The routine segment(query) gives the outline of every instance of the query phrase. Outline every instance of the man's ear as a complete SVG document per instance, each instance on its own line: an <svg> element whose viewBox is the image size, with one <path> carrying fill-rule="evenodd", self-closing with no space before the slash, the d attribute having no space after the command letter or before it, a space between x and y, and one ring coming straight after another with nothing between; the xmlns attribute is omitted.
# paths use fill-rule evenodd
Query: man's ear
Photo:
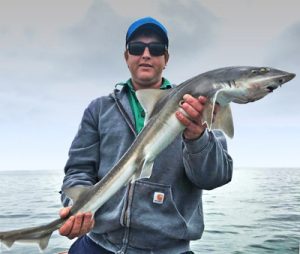
<svg viewBox="0 0 300 254"><path fill-rule="evenodd" d="M165 65L167 65L169 58L169 54L167 50L164 55L165 59Z"/></svg>
<svg viewBox="0 0 300 254"><path fill-rule="evenodd" d="M128 57L128 53L129 55L127 48L124 52L124 57L127 63Z"/></svg>

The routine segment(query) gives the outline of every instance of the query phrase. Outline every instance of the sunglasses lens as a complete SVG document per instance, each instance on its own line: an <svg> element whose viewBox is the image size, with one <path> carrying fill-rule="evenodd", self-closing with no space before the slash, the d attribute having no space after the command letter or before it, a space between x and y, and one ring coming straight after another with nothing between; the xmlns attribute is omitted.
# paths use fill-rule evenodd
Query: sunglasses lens
<svg viewBox="0 0 300 254"><path fill-rule="evenodd" d="M131 55L134 55L139 56L143 54L146 47L148 47L149 51L152 56L160 56L164 54L166 49L165 45L161 43L151 43L147 44L142 42L130 42L128 45L128 50Z"/></svg>
<svg viewBox="0 0 300 254"><path fill-rule="evenodd" d="M153 56L160 56L164 54L165 52L165 45L161 43L150 43L148 47L149 47L150 54Z"/></svg>
<svg viewBox="0 0 300 254"><path fill-rule="evenodd" d="M131 55L135 55L137 56L142 55L145 49L146 45L146 44L138 42L133 42L128 44L128 50Z"/></svg>

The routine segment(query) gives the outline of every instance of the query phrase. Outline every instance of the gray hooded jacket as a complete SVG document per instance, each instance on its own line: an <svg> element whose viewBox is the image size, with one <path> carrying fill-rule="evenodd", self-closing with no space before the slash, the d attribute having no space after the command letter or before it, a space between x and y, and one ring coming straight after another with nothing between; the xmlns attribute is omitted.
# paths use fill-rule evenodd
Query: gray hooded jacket
<svg viewBox="0 0 300 254"><path fill-rule="evenodd" d="M202 202L202 190L209 190L223 185L229 182L232 176L232 160L227 151L226 139L220 131L206 131L199 139L191 141L186 140L180 135L164 150L158 156L155 161L152 174L149 179L142 179L123 187L106 203L95 214L96 225L88 235L94 241L107 249L117 253L159 253L164 254L181 253L189 250L189 241L201 238L204 228ZM134 120L126 92L126 86L121 91L117 90L108 96L101 97L92 101L85 111L77 134L72 143L69 153L69 158L65 167L65 176L63 184L63 188L79 185L93 185L108 172L127 150L136 137L134 125ZM69 198L63 192L62 199L64 206L69 204Z"/></svg>

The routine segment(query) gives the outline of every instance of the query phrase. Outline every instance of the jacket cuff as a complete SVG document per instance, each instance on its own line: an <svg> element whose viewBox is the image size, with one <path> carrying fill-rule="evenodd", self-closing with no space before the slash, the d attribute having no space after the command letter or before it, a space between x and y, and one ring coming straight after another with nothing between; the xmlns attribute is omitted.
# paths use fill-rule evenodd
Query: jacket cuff
<svg viewBox="0 0 300 254"><path fill-rule="evenodd" d="M203 133L198 139L192 140L185 139L183 136L183 140L188 153L192 154L196 154L202 152L208 144L210 140L209 130L208 132L207 128Z"/></svg>

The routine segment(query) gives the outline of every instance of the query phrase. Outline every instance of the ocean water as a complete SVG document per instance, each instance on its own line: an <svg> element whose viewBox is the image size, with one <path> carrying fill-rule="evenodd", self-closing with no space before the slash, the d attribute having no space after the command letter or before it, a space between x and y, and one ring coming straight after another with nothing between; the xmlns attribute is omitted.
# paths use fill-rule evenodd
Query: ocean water
<svg viewBox="0 0 300 254"><path fill-rule="evenodd" d="M204 191L204 204L205 230L201 240L192 242L192 248L195 253L246 254L278 253L287 254L299 254L300 232L300 169L280 168L245 168L235 169L232 182L220 188L210 191ZM63 175L57 171L24 171L0 172L1 187L0 192L0 231L15 229L43 224L58 217L58 212L61 206L59 191ZM49 246L43 253L52 254L67 250L72 242L66 238L59 235L56 231L50 239ZM36 245L14 245L8 251L2 243L0 244L0 253L32 254L40 252Z"/></svg>

